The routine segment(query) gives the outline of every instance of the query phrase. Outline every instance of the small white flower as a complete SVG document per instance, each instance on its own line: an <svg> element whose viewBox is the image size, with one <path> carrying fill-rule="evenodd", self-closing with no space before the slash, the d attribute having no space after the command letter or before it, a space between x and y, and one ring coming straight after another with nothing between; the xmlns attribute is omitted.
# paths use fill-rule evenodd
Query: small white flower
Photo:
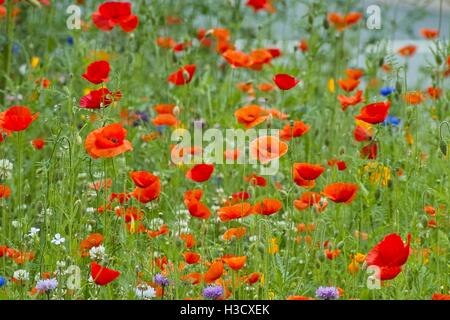
<svg viewBox="0 0 450 320"><path fill-rule="evenodd" d="M90 207L86 208L86 213L89 213L90 214L95 212L95 209L93 207Z"/></svg>
<svg viewBox="0 0 450 320"><path fill-rule="evenodd" d="M0 179L6 180L12 177L13 165L8 159L0 159Z"/></svg>
<svg viewBox="0 0 450 320"><path fill-rule="evenodd" d="M142 299L150 299L155 297L156 296L156 292L154 288L150 286L144 285L140 285L142 286L138 286L135 291L136 296Z"/></svg>
<svg viewBox="0 0 450 320"><path fill-rule="evenodd" d="M51 243L55 244L56 245L60 245L65 242L65 238L60 235L58 232L56 235L55 233L53 240L52 238Z"/></svg>
<svg viewBox="0 0 450 320"><path fill-rule="evenodd" d="M18 269L20 270L16 270L13 274L13 278L19 281L28 281L30 275L28 271L23 269Z"/></svg>
<svg viewBox="0 0 450 320"><path fill-rule="evenodd" d="M30 229L29 236L30 237L32 237L39 233L40 229L38 228L33 227Z"/></svg>
<svg viewBox="0 0 450 320"><path fill-rule="evenodd" d="M92 247L89 251L90 258L95 261L100 261L104 260L105 256L106 256L105 251L105 247L102 245L98 246L96 246Z"/></svg>
<svg viewBox="0 0 450 320"><path fill-rule="evenodd" d="M15 220L14 219L11 223L14 228L18 228L21 227L21 223L19 221Z"/></svg>

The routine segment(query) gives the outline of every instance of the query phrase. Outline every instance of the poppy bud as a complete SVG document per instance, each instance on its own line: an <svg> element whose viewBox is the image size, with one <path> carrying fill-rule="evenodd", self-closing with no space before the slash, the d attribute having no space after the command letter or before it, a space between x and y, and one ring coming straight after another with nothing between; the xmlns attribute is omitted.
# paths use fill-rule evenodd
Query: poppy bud
<svg viewBox="0 0 450 320"><path fill-rule="evenodd" d="M436 54L435 56L435 60L438 65L441 65L442 63L442 59L440 55Z"/></svg>
<svg viewBox="0 0 450 320"><path fill-rule="evenodd" d="M313 24L314 20L314 19L311 14L310 16L309 14L308 18L308 22L309 24Z"/></svg>
<svg viewBox="0 0 450 320"><path fill-rule="evenodd" d="M323 22L323 26L325 30L328 30L329 28L329 23L327 19L325 18Z"/></svg>
<svg viewBox="0 0 450 320"><path fill-rule="evenodd" d="M447 156L448 148L448 147L445 141L443 140L441 140L440 143L440 149L443 155L446 156Z"/></svg>
<svg viewBox="0 0 450 320"><path fill-rule="evenodd" d="M428 222L427 217L423 215L420 220L421 225L424 226L428 224Z"/></svg>
<svg viewBox="0 0 450 320"><path fill-rule="evenodd" d="M396 82L396 91L399 95L402 91L402 87L400 82Z"/></svg>
<svg viewBox="0 0 450 320"><path fill-rule="evenodd" d="M338 249L342 249L344 245L344 241L341 241L337 243L336 248Z"/></svg>
<svg viewBox="0 0 450 320"><path fill-rule="evenodd" d="M379 67L382 67L384 64L384 57L382 57L381 59L380 57L379 63Z"/></svg>

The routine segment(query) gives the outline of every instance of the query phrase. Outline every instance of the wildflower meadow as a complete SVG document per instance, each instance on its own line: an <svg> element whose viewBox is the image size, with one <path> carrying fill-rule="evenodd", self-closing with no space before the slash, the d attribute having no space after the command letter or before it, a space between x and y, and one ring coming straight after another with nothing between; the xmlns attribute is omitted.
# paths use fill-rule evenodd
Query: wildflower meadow
<svg viewBox="0 0 450 320"><path fill-rule="evenodd" d="M449 222L450 192L450 41L450 3L446 0L421 1L217 0L151 0L117 1L76 0L0 0L0 300L450 300Z"/></svg>

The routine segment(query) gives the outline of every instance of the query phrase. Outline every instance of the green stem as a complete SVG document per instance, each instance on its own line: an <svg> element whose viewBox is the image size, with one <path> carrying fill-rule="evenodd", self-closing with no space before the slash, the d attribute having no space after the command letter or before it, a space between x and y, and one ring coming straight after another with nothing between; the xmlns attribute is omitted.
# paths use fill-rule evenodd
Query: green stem
<svg viewBox="0 0 450 320"><path fill-rule="evenodd" d="M7 0L7 7L6 30L6 45L3 53L4 61L3 68L4 72L3 77L0 77L0 102L3 102L3 104L6 104L6 96L7 80L9 77L11 66L11 57L13 44L14 34L14 17L12 16L13 6L13 0Z"/></svg>

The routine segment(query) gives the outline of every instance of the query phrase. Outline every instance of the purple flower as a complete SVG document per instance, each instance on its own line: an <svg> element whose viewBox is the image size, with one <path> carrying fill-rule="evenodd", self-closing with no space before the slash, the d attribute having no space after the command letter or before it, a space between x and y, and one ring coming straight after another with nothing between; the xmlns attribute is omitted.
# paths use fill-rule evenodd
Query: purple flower
<svg viewBox="0 0 450 320"><path fill-rule="evenodd" d="M223 296L224 292L223 287L218 285L216 286L209 286L203 289L203 294L204 298L208 299L212 299L215 300Z"/></svg>
<svg viewBox="0 0 450 320"><path fill-rule="evenodd" d="M159 273L153 277L153 282L160 286L165 287L169 285L169 281L166 277Z"/></svg>
<svg viewBox="0 0 450 320"><path fill-rule="evenodd" d="M55 278L51 279L39 280L36 285L36 289L39 291L46 292L48 292L55 289L58 285L58 281Z"/></svg>
<svg viewBox="0 0 450 320"><path fill-rule="evenodd" d="M337 300L339 297L339 292L337 288L335 287L328 287L320 286L316 291L316 297L320 299L327 300Z"/></svg>

